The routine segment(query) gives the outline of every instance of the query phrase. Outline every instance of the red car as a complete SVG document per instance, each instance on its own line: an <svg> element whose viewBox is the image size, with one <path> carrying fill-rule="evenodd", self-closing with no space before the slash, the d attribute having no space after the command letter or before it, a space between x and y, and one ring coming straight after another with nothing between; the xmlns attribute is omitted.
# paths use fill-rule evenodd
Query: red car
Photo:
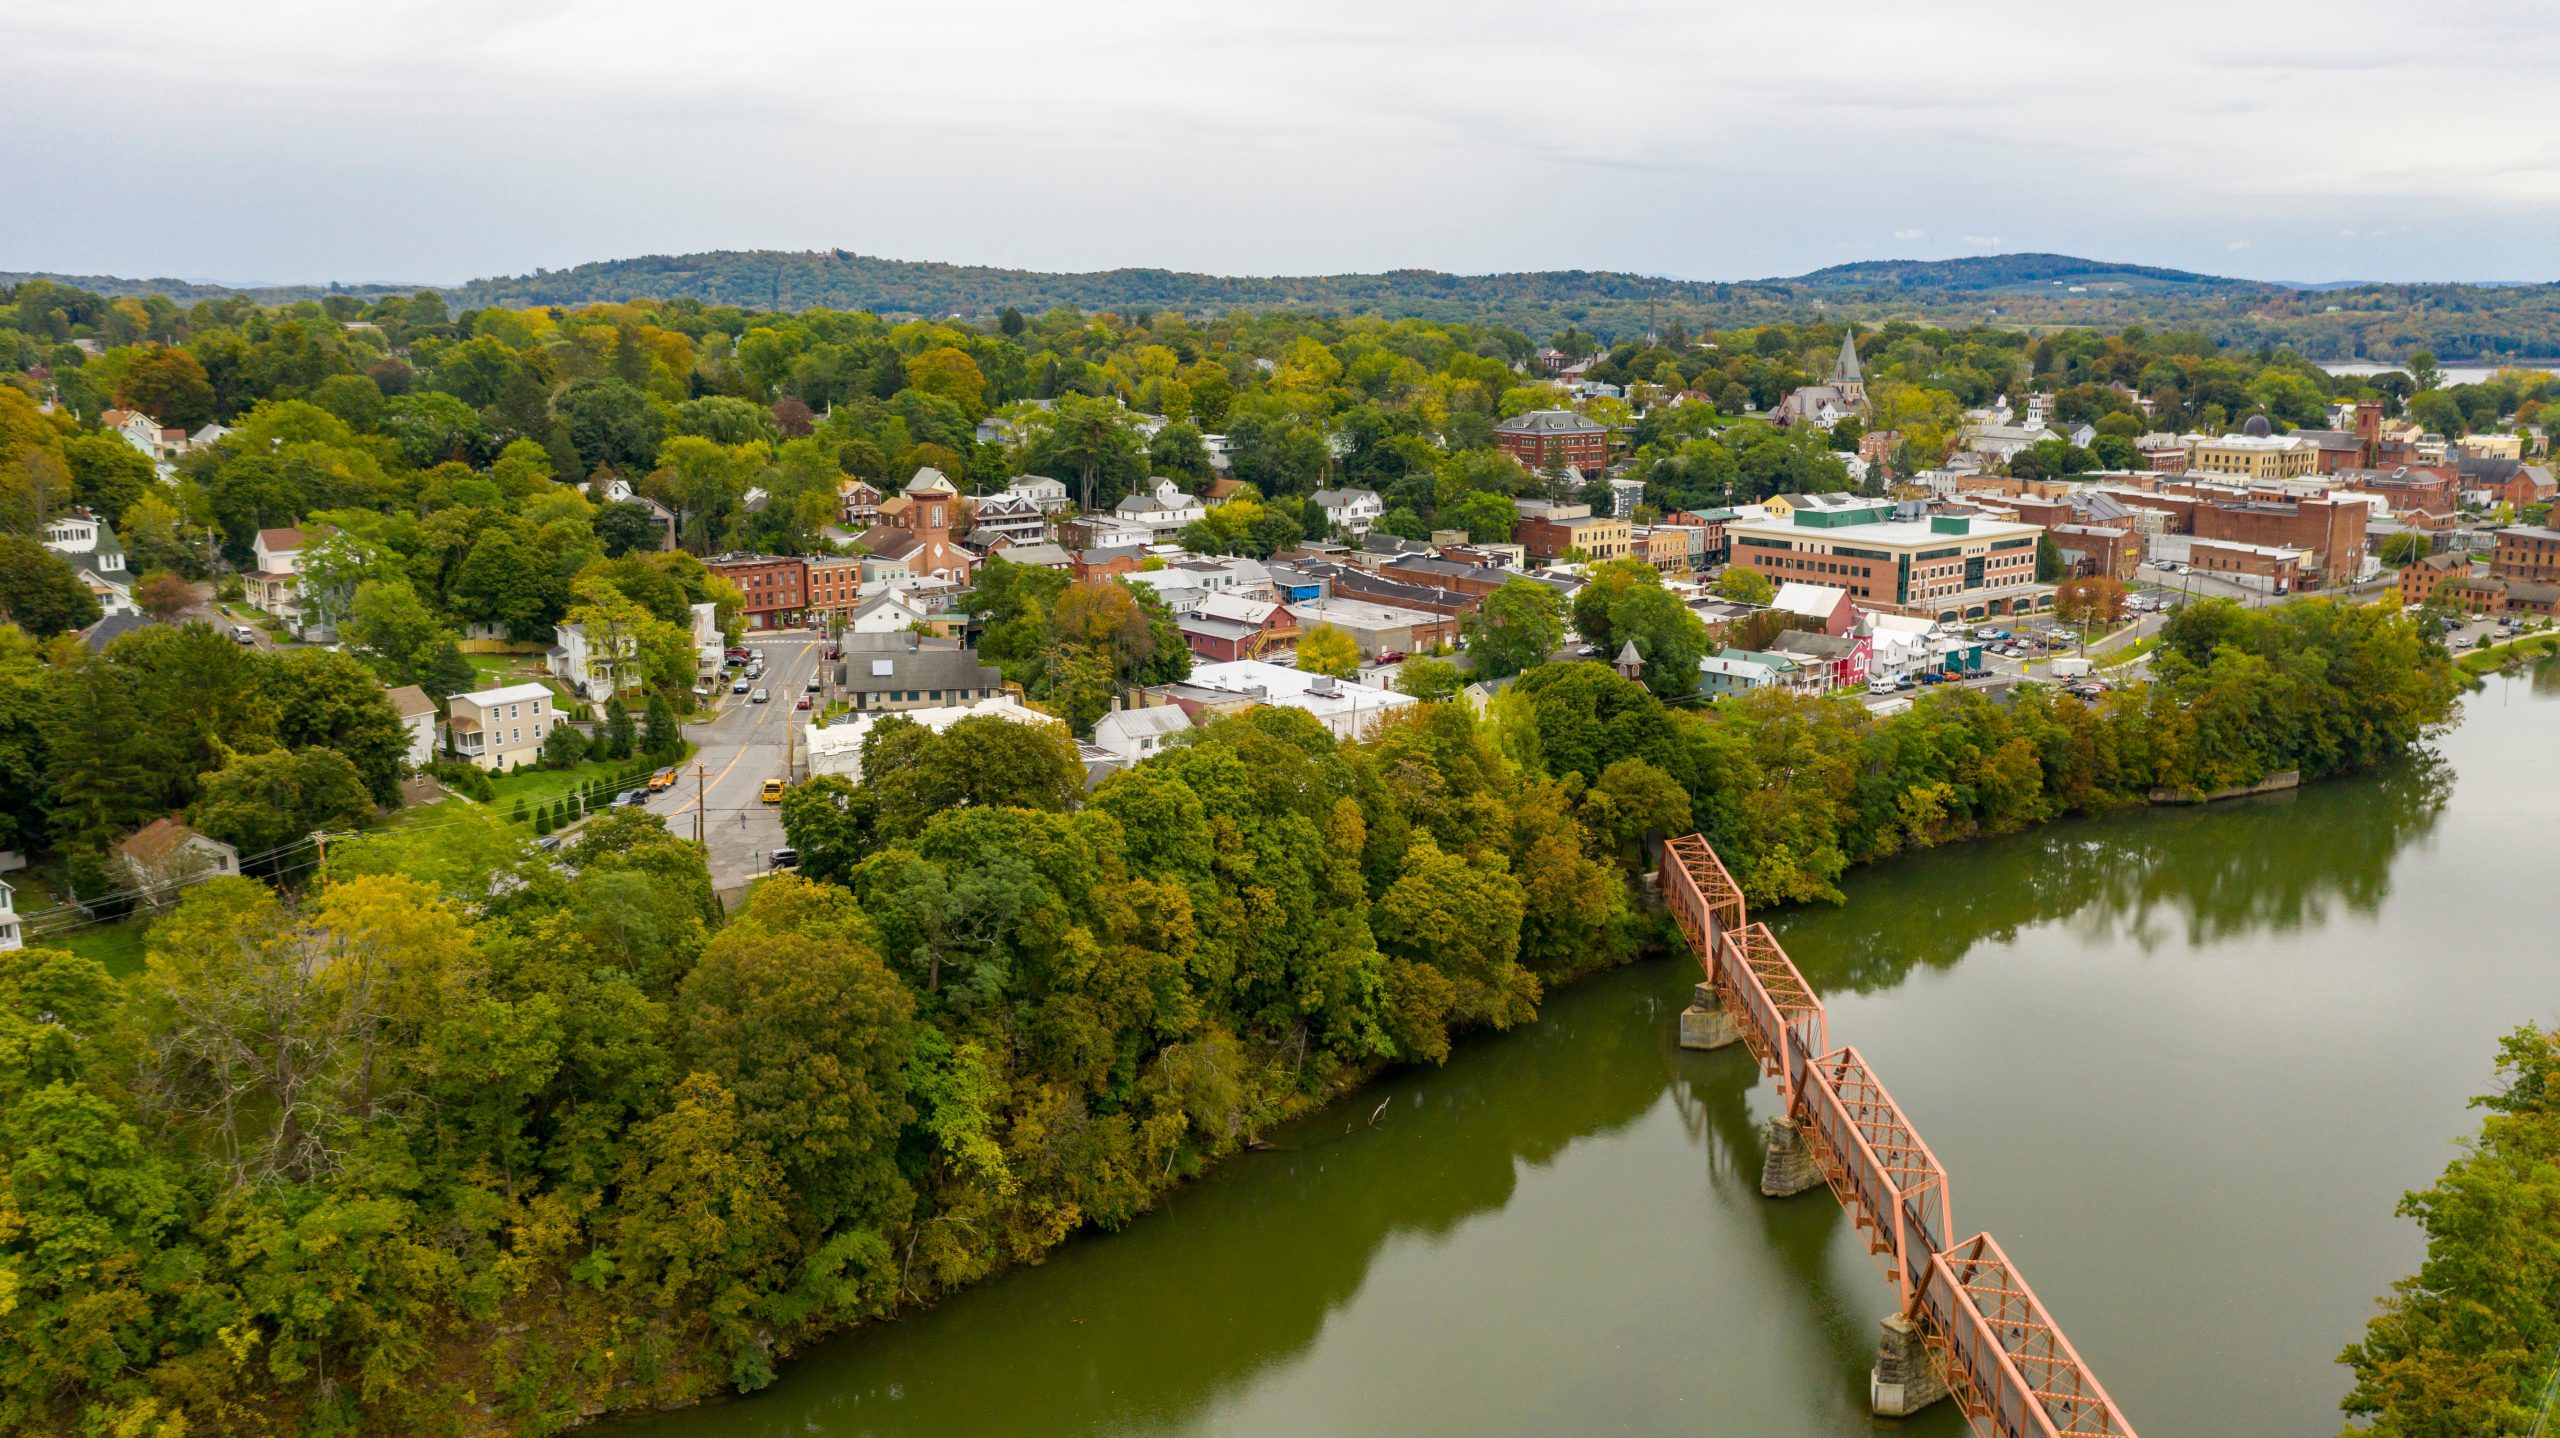
<svg viewBox="0 0 2560 1438"><path fill-rule="evenodd" d="M837 660L841 658L841 648L832 646L826 650L826 658L830 660Z"/></svg>
<svg viewBox="0 0 2560 1438"><path fill-rule="evenodd" d="M808 710L812 708L812 702L809 696L804 695L797 701L796 708L800 710Z"/></svg>
<svg viewBox="0 0 2560 1438"><path fill-rule="evenodd" d="M1400 663L1405 661L1408 656L1404 651L1386 650L1380 652L1376 657L1375 662L1380 665Z"/></svg>

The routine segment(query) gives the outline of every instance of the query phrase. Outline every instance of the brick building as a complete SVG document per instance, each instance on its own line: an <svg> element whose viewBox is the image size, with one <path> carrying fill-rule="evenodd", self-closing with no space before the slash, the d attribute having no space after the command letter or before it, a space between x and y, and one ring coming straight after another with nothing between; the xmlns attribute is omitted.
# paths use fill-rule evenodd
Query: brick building
<svg viewBox="0 0 2560 1438"><path fill-rule="evenodd" d="M797 622L807 603L806 562L800 557L726 554L704 561L709 572L736 585L744 597L742 615L751 629L773 629Z"/></svg>
<svg viewBox="0 0 2560 1438"><path fill-rule="evenodd" d="M2539 583L2560 583L2560 530L2539 526L2512 526L2497 531L2497 543L2490 560L2492 573L2502 578Z"/></svg>
<svg viewBox="0 0 2560 1438"><path fill-rule="evenodd" d="M2425 604L2444 583L2468 579L2472 570L2468 554L2448 551L2424 556L2399 570L2396 577L2397 594L2404 606L2414 608Z"/></svg>
<svg viewBox="0 0 2560 1438"><path fill-rule="evenodd" d="M847 616L864 603L861 592L862 566L860 558L853 556L822 556L805 559L806 581L805 608L813 616Z"/></svg>
<svg viewBox="0 0 2560 1438"><path fill-rule="evenodd" d="M1790 522L1736 520L1726 527L1733 540L1733 565L1758 571L1780 585L1790 582L1839 587L1864 605L1953 621L2049 609L2053 590L2034 581L2039 530L2034 526L1965 515L1935 515L1916 520L1850 521L1808 510L1798 512Z"/></svg>
<svg viewBox="0 0 2560 1438"><path fill-rule="evenodd" d="M2048 527L2047 533L2076 575L2106 577L2131 583L2146 551L2142 537L2136 530L2062 522Z"/></svg>
<svg viewBox="0 0 2560 1438"><path fill-rule="evenodd" d="M2303 588L2303 569L2311 557L2307 551L2290 547L2197 539L2189 547L2189 562L2197 572L2216 575L2264 593L2283 594Z"/></svg>
<svg viewBox="0 0 2560 1438"><path fill-rule="evenodd" d="M1607 463L1607 428L1573 410L1543 410L1529 412L1505 421L1493 428L1496 446L1531 471L1568 467L1586 474L1599 472Z"/></svg>
<svg viewBox="0 0 2560 1438"><path fill-rule="evenodd" d="M2354 583L2365 555L2365 530L2373 507L2355 498L2307 499L2290 502L2252 500L2226 504L2204 503L2195 508L2190 531L2197 539L2306 550L2312 555L2312 566L2302 577L2305 584L2338 585Z"/></svg>

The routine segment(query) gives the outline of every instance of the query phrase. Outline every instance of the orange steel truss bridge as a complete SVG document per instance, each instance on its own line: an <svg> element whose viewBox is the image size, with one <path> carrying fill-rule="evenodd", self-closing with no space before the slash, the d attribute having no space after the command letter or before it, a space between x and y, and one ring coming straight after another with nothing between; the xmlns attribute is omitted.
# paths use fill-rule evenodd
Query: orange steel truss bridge
<svg viewBox="0 0 2560 1438"><path fill-rule="evenodd" d="M2134 1430L2041 1304L2018 1269L1986 1232L1959 1239L1952 1221L1948 1175L1857 1049L1832 1046L1824 1007L1763 923L1747 923L1742 895L1703 836L1669 840L1661 868L1663 896L1706 971L1696 1006L1683 1016L1683 1045L1707 1048L1742 1041L1777 1085L1784 1116L1772 1123L1765 1192L1779 1196L1826 1182L1896 1286L1900 1309L1886 1321L1870 1395L1879 1414L1908 1414L1942 1396L1954 1399L1977 1433L2010 1438L2133 1438Z"/></svg>

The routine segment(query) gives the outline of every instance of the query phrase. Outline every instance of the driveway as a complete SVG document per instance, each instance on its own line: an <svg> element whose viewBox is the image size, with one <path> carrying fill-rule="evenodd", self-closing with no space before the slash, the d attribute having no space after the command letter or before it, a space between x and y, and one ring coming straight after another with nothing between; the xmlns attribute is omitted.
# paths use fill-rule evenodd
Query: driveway
<svg viewBox="0 0 2560 1438"><path fill-rule="evenodd" d="M727 889L765 871L771 851L784 843L778 805L763 803L758 795L765 779L786 776L786 751L798 753L797 725L805 724L810 715L795 708L809 678L818 671L823 641L813 634L787 633L750 637L743 646L764 656L767 668L757 683L772 695L766 704L752 704L746 696L728 694L725 682L715 699L721 707L708 721L687 725L686 734L698 747L694 760L680 769L675 787L652 797L647 807L682 837L694 837L698 816L715 887Z"/></svg>

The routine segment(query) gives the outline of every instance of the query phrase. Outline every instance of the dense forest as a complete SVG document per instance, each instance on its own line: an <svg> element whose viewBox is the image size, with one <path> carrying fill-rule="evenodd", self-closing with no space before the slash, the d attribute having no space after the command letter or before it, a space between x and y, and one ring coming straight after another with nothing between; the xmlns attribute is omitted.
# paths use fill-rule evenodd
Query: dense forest
<svg viewBox="0 0 2560 1438"><path fill-rule="evenodd" d="M2381 764L2448 718L2457 688L2442 654L2396 613L2314 601L2265 612L2200 602L2172 622L2152 685L2091 703L2046 693L1933 695L1889 720L1850 702L1764 694L1705 710L1677 708L1594 663L1534 667L1482 714L1454 701L1420 705L1352 743L1285 709L1223 719L1086 796L1075 751L1056 730L969 719L938 735L892 718L870 734L862 783L822 778L792 795L784 820L806 863L722 918L698 849L637 812L597 817L554 857L492 817L350 840L284 894L245 878L200 884L152 932L147 972L120 984L89 959L41 947L0 955L0 1432L113 1434L554 1431L594 1412L762 1386L796 1346L1041 1255L1079 1229L1119 1227L1187 1174L1387 1064L1438 1061L1461 1033L1532 1021L1547 988L1667 940L1634 877L1661 836L1702 829L1756 903L1830 899L1855 862L2297 768L2314 777Z"/></svg>
<svg viewBox="0 0 2560 1438"><path fill-rule="evenodd" d="M1606 271L1555 271L1461 275L1418 269L1322 276L1234 277L1150 269L1063 273L878 258L845 251L756 251L647 256L473 281L445 292L457 306L571 306L659 299L772 311L817 308L869 310L889 317L990 319L1005 309L1169 310L1200 319L1237 311L1281 310L1342 316L1501 325L1538 333L1576 327L1610 339L1637 339L1675 321L1692 331L1791 321L1818 307L1842 320L1876 325L1895 319L1939 327L2190 329L2227 348L2287 347L2318 359L2392 361L2421 348L2460 362L2560 357L2560 285L2352 284L2307 288L2053 255L2002 255L1943 261L1881 261L1835 266L1792 278L1713 283ZM166 279L0 274L0 285L38 278L117 297L164 296L183 303L229 294L218 287ZM286 302L340 295L368 301L394 293L390 286L290 286L248 293L263 302Z"/></svg>

